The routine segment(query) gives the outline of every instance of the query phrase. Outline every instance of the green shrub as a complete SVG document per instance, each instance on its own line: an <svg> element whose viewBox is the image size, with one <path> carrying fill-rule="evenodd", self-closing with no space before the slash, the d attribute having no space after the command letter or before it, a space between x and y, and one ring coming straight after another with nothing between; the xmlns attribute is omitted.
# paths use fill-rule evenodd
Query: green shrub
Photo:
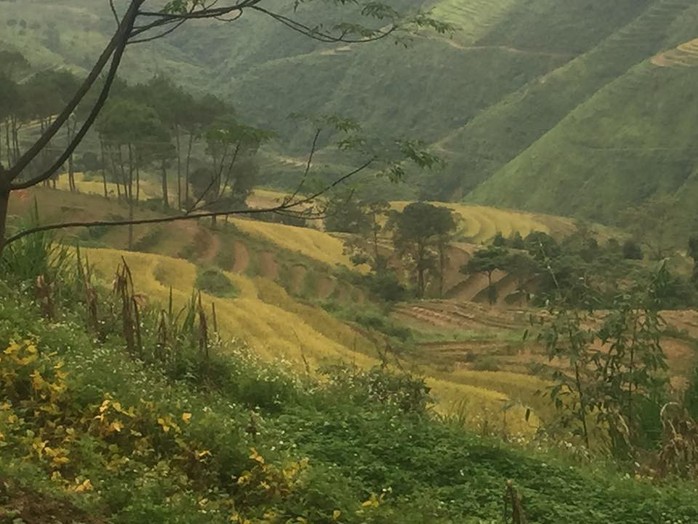
<svg viewBox="0 0 698 524"><path fill-rule="evenodd" d="M146 234L136 240L133 246L133 251L142 252L147 252L151 250L155 247L162 237L164 230L161 228L155 227L148 230Z"/></svg>
<svg viewBox="0 0 698 524"><path fill-rule="evenodd" d="M693 371L689 384L684 394L683 402L685 407L689 414L694 420L698 420L698 366L696 366Z"/></svg>
<svg viewBox="0 0 698 524"><path fill-rule="evenodd" d="M202 291L221 298L236 298L239 292L233 283L222 271L217 268L198 269L195 285L196 288Z"/></svg>
<svg viewBox="0 0 698 524"><path fill-rule="evenodd" d="M386 271L368 274L364 277L367 286L370 292L376 297L387 302L398 302L406 299L408 294L406 287L400 282L394 272Z"/></svg>
<svg viewBox="0 0 698 524"><path fill-rule="evenodd" d="M500 366L496 358L491 356L483 356L475 358L475 359L472 365L473 369L479 371L500 371Z"/></svg>
<svg viewBox="0 0 698 524"><path fill-rule="evenodd" d="M628 240L623 243L622 248L622 254L624 259L633 260L642 260L644 255L643 254L641 246L636 242L632 240Z"/></svg>
<svg viewBox="0 0 698 524"><path fill-rule="evenodd" d="M381 367L375 367L367 371L344 365L336 365L323 368L321 372L329 378L330 385L327 391L331 399L344 398L360 405L370 405L377 406L382 405L393 406L405 413L414 413L421 414L426 413L428 407L432 402L430 391L423 378L414 376L408 373L400 371L394 371Z"/></svg>

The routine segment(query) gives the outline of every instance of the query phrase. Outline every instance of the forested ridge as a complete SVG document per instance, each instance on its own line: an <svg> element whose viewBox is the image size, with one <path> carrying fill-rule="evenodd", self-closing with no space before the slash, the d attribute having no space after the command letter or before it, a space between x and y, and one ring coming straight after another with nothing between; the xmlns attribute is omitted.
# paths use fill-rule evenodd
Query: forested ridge
<svg viewBox="0 0 698 524"><path fill-rule="evenodd" d="M679 195L679 209L685 209L694 191L691 100L694 76L692 40L697 36L691 23L698 7L692 0L655 0L609 3L592 0L561 2L538 0L531 2L469 0L456 5L445 1L432 4L435 14L458 27L452 35L422 35L411 40L408 54L389 42L365 46L311 42L252 13L239 21L244 30L233 32L203 22L162 41L133 51L126 75L140 82L159 72L173 77L193 92L213 91L235 107L246 124L277 132L280 138L263 149L267 179L283 186L285 174L305 152L310 141L287 117L292 113L325 112L359 120L375 136L409 135L433 145L449 163L443 172L412 177L410 184L395 192L448 200L459 199L553 213L569 214L616 224L624 208L664 194ZM9 46L20 46L36 68L59 64L83 70L111 27L108 17L99 16L101 7L72 2L69 7L32 2L3 2L0 37ZM311 23L320 13L301 6L299 15ZM632 178L634 191L620 191ZM561 193L577 195L572 202Z"/></svg>
<svg viewBox="0 0 698 524"><path fill-rule="evenodd" d="M0 0L0 523L443 524L608 523L681 524L698 521L698 237L693 209L693 73L698 62L698 0L470 0L333 2L264 0Z"/></svg>

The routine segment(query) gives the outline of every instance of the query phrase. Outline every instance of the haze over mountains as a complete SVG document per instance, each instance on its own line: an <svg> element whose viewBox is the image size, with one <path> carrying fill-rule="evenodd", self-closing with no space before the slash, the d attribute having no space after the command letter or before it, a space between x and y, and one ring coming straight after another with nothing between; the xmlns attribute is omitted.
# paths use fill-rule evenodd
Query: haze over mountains
<svg viewBox="0 0 698 524"><path fill-rule="evenodd" d="M225 94L249 123L277 130L281 138L269 153L271 170L291 169L278 160L301 157L309 141L286 117L293 112L336 113L356 119L373 135L419 138L430 144L449 162L445 171L409 178L405 196L467 201L582 217L613 223L627 206L660 194L677 194L681 203L676 210L686 216L698 191L695 163L698 108L695 101L698 73L698 0L444 0L431 3L404 1L405 8L433 8L435 14L460 28L450 37L422 34L407 49L386 41L370 45L330 46L305 39L263 17L245 14L237 24L197 25L152 45L132 49L127 72L136 79L161 71L192 88ZM5 2L0 0L0 40L23 51L39 68L59 61L74 69L86 69L113 26L97 13L107 2L79 0ZM317 4L302 6L298 15L315 24L323 19Z"/></svg>

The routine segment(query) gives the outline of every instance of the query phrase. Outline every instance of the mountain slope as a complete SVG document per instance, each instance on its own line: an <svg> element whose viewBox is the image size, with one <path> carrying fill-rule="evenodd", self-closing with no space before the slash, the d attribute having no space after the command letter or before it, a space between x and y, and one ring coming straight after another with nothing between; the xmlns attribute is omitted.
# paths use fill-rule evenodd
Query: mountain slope
<svg viewBox="0 0 698 524"><path fill-rule="evenodd" d="M588 52L545 76L539 78L481 114L475 121L438 143L452 161L444 187L446 193L460 190L465 194L523 151L551 129L569 113L603 87L625 73L628 69L660 50L666 35L666 27L695 2L688 0L672 0L672 4L661 2L648 8L621 30L613 33Z"/></svg>
<svg viewBox="0 0 698 524"><path fill-rule="evenodd" d="M451 37L425 33L415 38L406 50L387 41L366 45L326 45L298 35L263 16L248 13L233 24L195 22L161 41L129 49L122 74L135 81L164 71L194 91L213 91L229 98L246 121L278 131L279 138L264 151L264 180L282 185L293 183L289 174L302 169L289 161L306 153L312 136L286 117L291 113L337 113L357 119L371 135L416 137L430 143L449 163L444 171L413 176L391 195L389 184L380 188L393 198L467 199L475 202L614 221L622 208L663 191L695 194L691 152L693 64L698 58L695 24L698 0L437 0L431 1L401 0L396 3L401 9L432 8L435 15L460 27ZM65 67L84 72L113 28L107 2L26 0L15 2L0 0L0 41L25 51L37 68ZM311 24L338 16L352 19L356 13L301 6L296 16ZM280 0L271 3L290 15L294 6ZM319 163L333 164L333 156L319 153Z"/></svg>
<svg viewBox="0 0 698 524"><path fill-rule="evenodd" d="M471 197L475 201L553 212L562 210L597 220L612 221L620 210L659 194L676 194L682 204L676 207L676 215L683 215L685 225L694 219L687 212L696 193L696 121L695 86L698 79L698 63L690 40L672 49L651 55L605 86L569 113L546 134L475 190ZM682 17L693 17L698 11L696 5L682 12Z"/></svg>

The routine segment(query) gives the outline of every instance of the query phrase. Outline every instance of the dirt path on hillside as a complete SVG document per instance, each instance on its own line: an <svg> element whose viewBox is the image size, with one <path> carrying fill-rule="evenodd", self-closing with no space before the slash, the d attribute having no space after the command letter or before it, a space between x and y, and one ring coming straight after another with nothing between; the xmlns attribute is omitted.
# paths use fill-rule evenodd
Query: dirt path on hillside
<svg viewBox="0 0 698 524"><path fill-rule="evenodd" d="M212 263L220 249L220 240L217 234L213 233L206 228L194 222L184 222L178 225L178 230L179 234L183 234L189 239L187 244L193 245L194 250L193 254L199 263Z"/></svg>
<svg viewBox="0 0 698 524"><path fill-rule="evenodd" d="M449 290L446 294L446 298L467 301L477 301L482 299L481 295L486 292L489 285L488 277L481 273L469 276L459 284ZM504 278L507 274L501 271L496 271L492 277L492 283L496 286L498 282Z"/></svg>
<svg viewBox="0 0 698 524"><path fill-rule="evenodd" d="M322 300L326 299L331 295L335 288L336 282L332 278L325 276L319 276L316 283L316 287L315 292L318 298L322 299Z"/></svg>
<svg viewBox="0 0 698 524"><path fill-rule="evenodd" d="M447 262L444 274L443 288L444 292L447 292L455 287L463 281L463 275L460 271L460 268L466 264L471 259L471 252L456 246L452 246L447 252Z"/></svg>
<svg viewBox="0 0 698 524"><path fill-rule="evenodd" d="M546 51L527 50L503 45L482 45L468 46L460 44L451 39L440 38L450 46L457 49L467 51L492 50L498 50L516 54L531 56L543 56L545 57L570 59L577 55L572 54Z"/></svg>
<svg viewBox="0 0 698 524"><path fill-rule="evenodd" d="M512 295L517 292L519 286L517 278L510 274L506 274L496 285L497 293L497 304L501 306L508 304L507 299Z"/></svg>
<svg viewBox="0 0 698 524"><path fill-rule="evenodd" d="M276 280L278 276L279 270L278 265L272 252L265 251L259 254L258 258L259 266L259 272L262 277L272 280Z"/></svg>
<svg viewBox="0 0 698 524"><path fill-rule="evenodd" d="M232 271L236 273L244 273L247 269L249 265L250 258L249 253L245 244L239 241L235 241L234 246L234 261Z"/></svg>
<svg viewBox="0 0 698 524"><path fill-rule="evenodd" d="M299 294L302 292L304 285L305 277L307 273L307 269L301 265L294 265L290 270L290 288L293 294Z"/></svg>
<svg viewBox="0 0 698 524"><path fill-rule="evenodd" d="M201 256L201 261L208 264L212 264L220 250L220 240L219 235L215 233L207 232L208 235L207 240L207 246L205 252Z"/></svg>

